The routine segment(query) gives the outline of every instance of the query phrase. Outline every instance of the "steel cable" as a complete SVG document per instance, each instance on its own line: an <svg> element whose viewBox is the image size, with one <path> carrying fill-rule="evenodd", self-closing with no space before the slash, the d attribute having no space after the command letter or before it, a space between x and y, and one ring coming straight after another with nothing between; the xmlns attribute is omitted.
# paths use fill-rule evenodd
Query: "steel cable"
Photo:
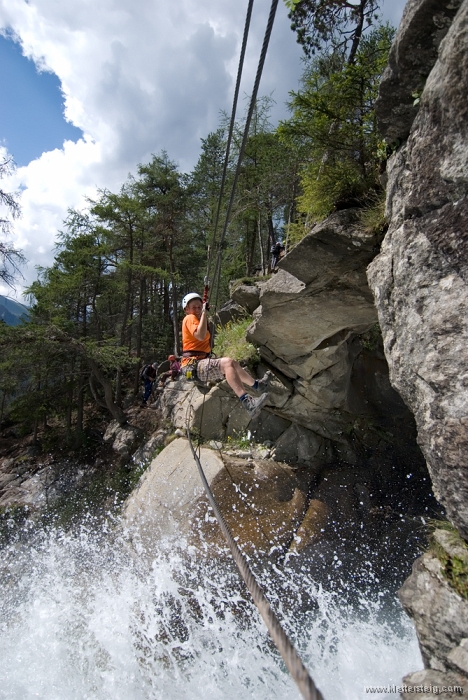
<svg viewBox="0 0 468 700"><path fill-rule="evenodd" d="M248 114L244 128L243 138L240 149L230 197L226 213L223 229L218 248L218 252L213 280L213 288L216 284L215 308L217 308L217 303L219 292L222 250L228 226L240 172L240 168L242 161L249 133L251 121L256 103L257 96L264 65L278 4L278 0L272 0L271 6L258 66L253 91L251 97Z"/></svg>
<svg viewBox="0 0 468 700"><path fill-rule="evenodd" d="M234 129L235 117L237 109L237 104L241 81L251 17L254 0L249 0L244 29L243 39L241 48L235 89L230 122L223 169L214 227L213 231L212 244L209 249L207 268L207 278L209 279L212 257L212 252L214 249L218 227L226 177L233 131Z"/></svg>
<svg viewBox="0 0 468 700"><path fill-rule="evenodd" d="M282 627L270 604L256 580L245 558L234 539L232 534L215 500L205 475L199 458L192 443L189 429L187 429L187 435L193 456L196 462L207 497L214 512L232 555L243 578L279 652L305 700L323 700L323 696L314 683L298 654Z"/></svg>
<svg viewBox="0 0 468 700"><path fill-rule="evenodd" d="M205 475L199 458L193 445L187 420L187 436L207 497L242 577L266 625L269 632L291 675L305 700L323 700L323 696L314 683L298 654L281 625L270 604L256 580L245 558L234 539L230 530L216 502ZM234 178L222 233L219 243L212 288L216 288L215 305L216 310L219 292L222 252L240 172L241 165L247 141L261 77L279 0L272 0L271 6L249 108L240 149ZM250 0L247 13L240 59L223 172L213 237L213 249L217 230L226 175L241 76L253 2ZM208 277L210 269L212 252L210 250L208 260ZM205 399L204 395L202 404L201 419L202 420ZM198 448L200 453L201 430ZM190 400L189 411L193 407Z"/></svg>

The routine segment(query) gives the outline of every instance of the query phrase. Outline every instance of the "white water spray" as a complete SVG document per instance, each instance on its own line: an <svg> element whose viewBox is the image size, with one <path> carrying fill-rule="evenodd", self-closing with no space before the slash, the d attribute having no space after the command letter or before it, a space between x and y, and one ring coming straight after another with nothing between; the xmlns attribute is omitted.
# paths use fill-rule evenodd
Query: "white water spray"
<svg viewBox="0 0 468 700"><path fill-rule="evenodd" d="M300 697L231 563L207 562L167 543L150 564L133 556L127 542L110 533L99 534L89 526L72 535L55 530L34 539L34 544L9 546L3 551L0 653L1 678L0 697L9 700L173 700L236 700L247 698L292 700ZM344 604L340 595L327 593L311 578L310 573L276 570L261 576L265 591L326 700L362 700L367 686L399 685L404 674L422 667L417 641L411 623L397 605L385 606L377 594L372 601L360 594L354 605ZM378 694L382 698L396 696Z"/></svg>

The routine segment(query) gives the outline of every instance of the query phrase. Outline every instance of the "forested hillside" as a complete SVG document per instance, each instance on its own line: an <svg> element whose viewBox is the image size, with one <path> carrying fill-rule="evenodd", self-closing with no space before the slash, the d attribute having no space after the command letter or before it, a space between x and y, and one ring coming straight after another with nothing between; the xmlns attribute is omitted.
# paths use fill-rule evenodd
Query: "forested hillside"
<svg viewBox="0 0 468 700"><path fill-rule="evenodd" d="M275 127L270 122L271 97L258 100L242 164L226 238L221 251L217 251L243 130L243 119L236 122L223 197L219 197L226 146L228 117L223 115L218 129L202 140L199 159L191 173L182 173L166 151L154 155L149 163L140 164L118 192L100 191L84 211L70 210L57 239L54 264L38 271L38 279L26 290L31 309L30 322L16 327L0 326L0 421L10 416L35 434L52 423L69 445L79 446L86 437L86 411L105 410L124 423L125 411L138 393L141 366L148 361L162 361L169 352L180 352L181 299L187 291L202 290L206 274L212 281L216 258L220 252L220 273L210 293L215 308L227 299L229 279L269 274L271 245L282 238L288 251L313 225L335 210L358 205L369 227L383 227L383 198L379 175L387 151L376 130L374 100L394 31L387 26L370 26L375 3L363 2L359 21L336 12L335 25L324 32L324 26L299 32L298 6L291 5L291 16L307 54L301 89L291 95L291 118ZM300 3L302 13L308 3Z"/></svg>

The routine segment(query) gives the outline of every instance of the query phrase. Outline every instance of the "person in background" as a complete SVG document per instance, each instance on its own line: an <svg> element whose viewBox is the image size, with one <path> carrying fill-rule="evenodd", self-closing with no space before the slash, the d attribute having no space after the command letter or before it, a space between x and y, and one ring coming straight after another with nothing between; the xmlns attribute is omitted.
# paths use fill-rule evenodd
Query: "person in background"
<svg viewBox="0 0 468 700"><path fill-rule="evenodd" d="M269 371L259 380L254 379L238 362L228 357L218 358L210 358L211 343L206 306L197 293L189 293L184 298L182 302L185 314L182 326L182 335L183 347L181 367L183 373L185 368L196 366L196 374L202 382L226 380L252 418L257 417L268 398L267 390L273 375ZM261 394L257 399L245 391L245 386Z"/></svg>
<svg viewBox="0 0 468 700"><path fill-rule="evenodd" d="M285 246L280 238L271 248L271 256L272 254L271 263L271 270L274 271L277 266L280 259L284 257L285 251Z"/></svg>
<svg viewBox="0 0 468 700"><path fill-rule="evenodd" d="M145 366L142 370L141 375L141 379L144 385L144 393L141 406L146 408L147 402L152 392L154 382L156 378L157 374L157 363L153 363Z"/></svg>
<svg viewBox="0 0 468 700"><path fill-rule="evenodd" d="M173 381L177 380L180 374L181 367L180 363L177 358L173 355L169 355L168 360L170 364L170 369L159 376L158 386L159 390L163 388L167 380L170 379Z"/></svg>

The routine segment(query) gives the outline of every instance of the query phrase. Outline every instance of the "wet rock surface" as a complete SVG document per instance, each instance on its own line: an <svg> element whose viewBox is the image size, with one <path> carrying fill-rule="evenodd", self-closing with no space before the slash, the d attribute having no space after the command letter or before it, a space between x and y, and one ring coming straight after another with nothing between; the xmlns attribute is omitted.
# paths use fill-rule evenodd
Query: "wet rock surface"
<svg viewBox="0 0 468 700"><path fill-rule="evenodd" d="M33 510L46 507L57 499L63 493L71 491L78 486L84 476L91 467L85 463L77 464L65 459L58 459L49 455L37 456L37 450L29 448L25 450L19 450L15 456L0 459L0 509L6 510L12 507L17 508L27 508Z"/></svg>
<svg viewBox="0 0 468 700"><path fill-rule="evenodd" d="M306 563L314 572L314 579L330 588L350 579L356 588L372 591L374 586L394 593L410 569L411 558L421 551L424 541L419 514L421 506L415 488L401 489L391 498L380 490L376 481L372 484L364 471L336 465L318 478L307 468L295 469L289 465L263 457L258 446L247 449L229 449L213 441L213 448L200 447L200 457L208 482L222 514L239 546L249 557L274 563L287 559L290 566L299 568ZM162 538L177 532L184 547L193 547L195 551L210 557L224 556L227 546L202 487L188 441L182 438L172 441L154 460L124 508L124 520L136 550L152 557Z"/></svg>
<svg viewBox="0 0 468 700"><path fill-rule="evenodd" d="M164 446L169 430L161 425L161 415L157 412L132 408L129 412L130 423L122 427L115 421L111 421L101 435L96 433L94 446L79 452L61 447L48 451L43 449L40 444L32 445L32 436L18 437L12 429L4 430L0 437L0 516L8 518L10 513L41 517L60 501L66 504L79 500L79 495L83 489L91 489L94 481L101 490L101 483L108 479L112 483L112 474L123 468L128 473L151 460L155 452ZM110 484L108 498L114 499Z"/></svg>
<svg viewBox="0 0 468 700"><path fill-rule="evenodd" d="M468 625L468 607L466 599L462 598L449 584L443 574L440 561L435 554L428 552L414 562L412 573L398 593L403 606L415 623L422 655L426 668L446 673L451 672L459 675L464 672L465 654L465 648L462 644L467 635Z"/></svg>
<svg viewBox="0 0 468 700"><path fill-rule="evenodd" d="M427 669L407 675L403 680L403 684L412 688L406 692L401 692L401 698L406 699L417 697L421 700L433 700L434 696L440 695L448 700L454 700L463 696L468 691L468 686L464 677L454 673L444 673L430 669ZM418 688L416 697L414 688Z"/></svg>

